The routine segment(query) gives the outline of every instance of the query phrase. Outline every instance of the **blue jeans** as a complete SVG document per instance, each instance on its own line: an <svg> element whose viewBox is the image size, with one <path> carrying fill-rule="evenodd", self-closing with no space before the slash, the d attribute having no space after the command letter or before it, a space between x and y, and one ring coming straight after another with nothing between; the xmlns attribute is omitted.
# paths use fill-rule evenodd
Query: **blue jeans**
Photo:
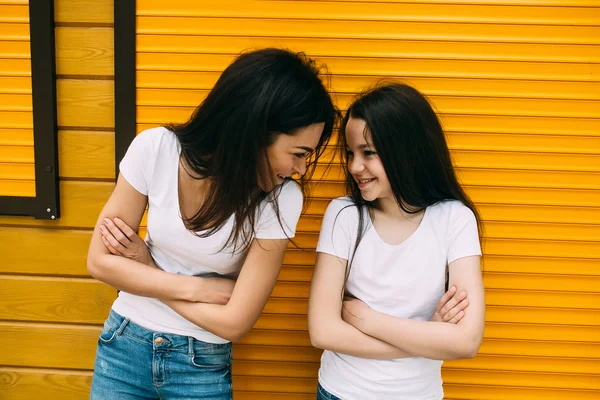
<svg viewBox="0 0 600 400"><path fill-rule="evenodd" d="M318 383L317 391L317 395L316 400L342 400L342 399L328 392L319 384Z"/></svg>
<svg viewBox="0 0 600 400"><path fill-rule="evenodd" d="M231 369L231 343L221 344L206 343L190 337L152 331L139 326L111 310L98 342L90 400L155 400L160 398L164 400L202 399L219 400L232 400Z"/></svg>

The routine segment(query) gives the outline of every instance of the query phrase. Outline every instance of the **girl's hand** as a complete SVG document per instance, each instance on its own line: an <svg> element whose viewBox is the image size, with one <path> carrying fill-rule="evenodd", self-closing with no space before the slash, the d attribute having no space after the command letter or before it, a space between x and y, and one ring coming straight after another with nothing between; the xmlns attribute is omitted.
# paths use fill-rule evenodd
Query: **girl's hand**
<svg viewBox="0 0 600 400"><path fill-rule="evenodd" d="M105 217L103 225L99 227L101 234L102 241L105 246L112 254L122 256L150 266L156 266L148 249L144 241L124 222L118 218L111 220Z"/></svg>
<svg viewBox="0 0 600 400"><path fill-rule="evenodd" d="M464 310L468 305L467 293L464 290L457 294L457 288L453 285L442 297L439 302L435 312L429 321L436 322L442 322L457 323L465 316Z"/></svg>

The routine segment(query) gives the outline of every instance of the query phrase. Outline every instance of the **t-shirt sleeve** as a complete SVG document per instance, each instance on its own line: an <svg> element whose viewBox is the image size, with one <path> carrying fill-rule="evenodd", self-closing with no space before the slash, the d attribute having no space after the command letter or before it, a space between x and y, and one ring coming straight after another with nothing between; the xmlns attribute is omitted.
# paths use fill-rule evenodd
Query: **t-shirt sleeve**
<svg viewBox="0 0 600 400"><path fill-rule="evenodd" d="M345 201L338 199L334 199L327 208L323 218L317 248L317 252L326 253L346 260L350 259L350 255L351 249L354 244L353 239L356 233L351 232L351 221L357 220L358 216L356 207Z"/></svg>
<svg viewBox="0 0 600 400"><path fill-rule="evenodd" d="M460 202L456 202L456 206L452 210L450 218L450 223L448 231L448 258L447 263L449 264L458 259L469 256L482 255L481 250L476 219L474 213Z"/></svg>
<svg viewBox="0 0 600 400"><path fill-rule="evenodd" d="M120 172L128 183L143 195L148 195L150 187L151 178L153 171L154 163L156 156L157 143L160 139L158 129L155 128L143 131L134 138L119 166Z"/></svg>
<svg viewBox="0 0 600 400"><path fill-rule="evenodd" d="M264 201L264 206L261 211L255 236L258 239L281 239L292 238L295 236L296 228L302 210L303 202L303 196L301 191L297 184L292 181L288 181L280 189L273 192L271 197ZM278 208L280 219L277 216L276 206Z"/></svg>

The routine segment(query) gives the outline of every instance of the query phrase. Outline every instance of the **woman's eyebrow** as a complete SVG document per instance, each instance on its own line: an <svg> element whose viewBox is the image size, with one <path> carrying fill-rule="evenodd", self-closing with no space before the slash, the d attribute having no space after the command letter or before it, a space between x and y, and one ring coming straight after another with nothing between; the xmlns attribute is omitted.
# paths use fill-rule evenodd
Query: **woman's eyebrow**
<svg viewBox="0 0 600 400"><path fill-rule="evenodd" d="M315 150L311 148L306 146L296 146L295 148L301 149L306 151L310 153L314 151Z"/></svg>

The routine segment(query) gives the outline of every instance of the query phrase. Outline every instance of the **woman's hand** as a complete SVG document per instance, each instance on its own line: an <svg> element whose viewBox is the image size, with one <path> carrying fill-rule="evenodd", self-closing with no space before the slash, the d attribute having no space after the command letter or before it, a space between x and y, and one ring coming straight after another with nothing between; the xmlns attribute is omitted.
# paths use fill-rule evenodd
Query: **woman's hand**
<svg viewBox="0 0 600 400"><path fill-rule="evenodd" d="M103 242L105 246L112 254L122 256L150 266L157 267L144 241L124 222L118 218L111 220L106 218L100 228ZM184 285L180 288L184 298L192 302L201 302L215 304L227 304L231 296L235 285L235 281L231 279L218 277L202 278L201 277L189 276Z"/></svg>
<svg viewBox="0 0 600 400"><path fill-rule="evenodd" d="M452 286L442 297L439 302L435 312L429 321L434 322L446 322L454 324L458 323L464 316L464 310L468 305L467 294L464 290L457 294L455 286ZM372 311L363 301L355 298L348 298L343 302L342 315L342 320L362 331L364 326L365 320Z"/></svg>
<svg viewBox="0 0 600 400"><path fill-rule="evenodd" d="M150 266L156 266L148 248L143 240L124 222L118 218L110 219L105 217L103 225L100 226L101 238L104 245L112 254L122 256Z"/></svg>

